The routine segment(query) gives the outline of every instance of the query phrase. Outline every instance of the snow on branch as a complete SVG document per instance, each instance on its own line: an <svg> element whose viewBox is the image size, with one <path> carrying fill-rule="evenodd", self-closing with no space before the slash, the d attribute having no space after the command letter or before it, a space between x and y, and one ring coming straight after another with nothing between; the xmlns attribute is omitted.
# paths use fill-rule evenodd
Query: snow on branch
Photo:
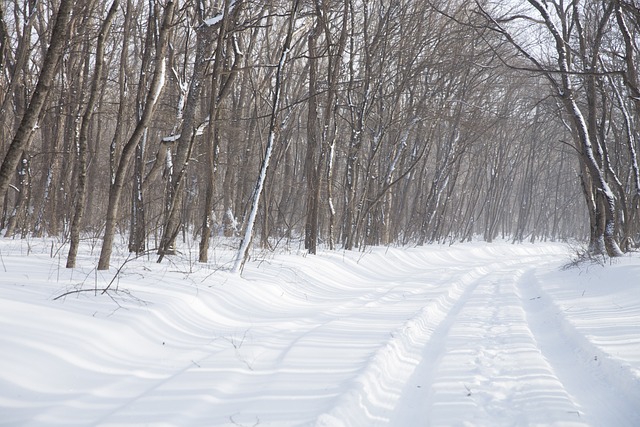
<svg viewBox="0 0 640 427"><path fill-rule="evenodd" d="M221 22L224 17L224 12L221 13L215 16L205 20L202 24L207 27L211 27L217 25ZM229 13L232 13L236 5L236 0L232 0L229 6Z"/></svg>
<svg viewBox="0 0 640 427"><path fill-rule="evenodd" d="M204 134L204 131L209 124L210 118L209 120L209 116L194 130L194 136L200 136ZM167 136L163 137L161 141L167 143L172 143L178 140L181 136L181 134L174 134Z"/></svg>
<svg viewBox="0 0 640 427"><path fill-rule="evenodd" d="M172 134L174 135L167 136L163 138L162 137L162 142L174 142L178 140L180 138L181 134Z"/></svg>

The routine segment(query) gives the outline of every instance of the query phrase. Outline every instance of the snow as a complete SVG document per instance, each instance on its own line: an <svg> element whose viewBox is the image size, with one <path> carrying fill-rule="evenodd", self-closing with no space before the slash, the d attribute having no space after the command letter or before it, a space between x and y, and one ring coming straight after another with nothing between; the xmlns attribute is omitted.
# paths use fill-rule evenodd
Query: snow
<svg viewBox="0 0 640 427"><path fill-rule="evenodd" d="M207 27L211 27L216 25L220 23L224 17L224 13L219 14L205 20L203 24ZM236 1L232 1L229 6L229 11L230 13L234 10Z"/></svg>
<svg viewBox="0 0 640 427"><path fill-rule="evenodd" d="M219 14L215 16L207 19L204 21L204 25L208 27L214 26L218 24L223 19L224 15L225 14Z"/></svg>
<svg viewBox="0 0 640 427"><path fill-rule="evenodd" d="M563 270L573 255L570 247L560 244L471 243L413 248L373 248L365 252L322 251L316 256L281 251L277 254L254 252L242 276L229 273L235 251L228 241L219 241L211 251L216 264L198 265L196 247L184 246L181 254L160 265L151 258L128 259L125 251L114 255L111 271L95 270L97 241L84 240L75 270L64 269L64 244L44 239L14 240L0 239L0 425L61 426L254 426L551 426L640 426L640 257L636 254L603 263L585 263ZM87 291L111 286L108 293ZM83 290L57 299L64 292Z"/></svg>
<svg viewBox="0 0 640 427"><path fill-rule="evenodd" d="M174 135L167 136L162 138L162 141L170 143L175 142L180 139L181 135L182 134L172 134Z"/></svg>

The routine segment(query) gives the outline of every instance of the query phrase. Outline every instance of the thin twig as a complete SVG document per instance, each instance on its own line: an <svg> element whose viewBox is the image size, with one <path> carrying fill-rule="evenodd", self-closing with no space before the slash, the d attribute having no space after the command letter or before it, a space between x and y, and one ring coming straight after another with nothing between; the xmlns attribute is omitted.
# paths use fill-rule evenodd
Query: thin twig
<svg viewBox="0 0 640 427"><path fill-rule="evenodd" d="M62 298L72 294L78 294L84 292L91 292L102 291L101 295L108 291L110 290L106 288L103 289L78 289L66 292L52 299L54 300L54 301ZM118 292L116 291L111 291L114 292Z"/></svg>

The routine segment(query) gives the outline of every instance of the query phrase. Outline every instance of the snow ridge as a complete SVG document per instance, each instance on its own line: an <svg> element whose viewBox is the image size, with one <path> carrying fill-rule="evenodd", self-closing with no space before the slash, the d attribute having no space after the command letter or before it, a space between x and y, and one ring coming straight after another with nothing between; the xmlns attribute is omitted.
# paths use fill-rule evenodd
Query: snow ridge
<svg viewBox="0 0 640 427"><path fill-rule="evenodd" d="M255 254L241 277L216 269L233 262L234 251L217 247L212 251L218 265L197 265L187 254L162 265L146 259L131 260L121 269L109 295L85 291L55 300L63 291L99 289L111 282L114 272L92 270L91 241L83 241L78 264L89 267L72 270L62 268L60 259L50 257L52 242L35 240L0 240L0 252L4 272L0 295L0 424L41 426L128 425L215 426L256 425L291 426L499 426L503 425L638 426L640 355L640 297L634 287L640 274L640 260L629 256L605 266L596 265L561 271L560 266L569 260L569 248L558 244L469 244L415 248L374 248L366 252L323 252L313 257L296 254ZM126 250L113 261L124 263Z"/></svg>

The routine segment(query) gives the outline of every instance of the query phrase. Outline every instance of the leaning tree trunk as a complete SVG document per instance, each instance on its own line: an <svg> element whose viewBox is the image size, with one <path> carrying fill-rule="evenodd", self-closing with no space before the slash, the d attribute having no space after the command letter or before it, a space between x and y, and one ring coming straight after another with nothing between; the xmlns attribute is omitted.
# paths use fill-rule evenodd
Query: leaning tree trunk
<svg viewBox="0 0 640 427"><path fill-rule="evenodd" d="M600 200L603 211L604 219L604 225L601 232L601 238L603 239L607 254L612 257L623 255L615 239L616 223L616 210L615 197L610 187L605 178L605 174L596 160L594 150L588 129L587 123L574 98L569 78L568 73L562 76L565 89L563 99L565 107L575 126L578 139L580 143L580 160L584 163L590 174L597 191L596 198L596 204Z"/></svg>
<svg viewBox="0 0 640 427"><path fill-rule="evenodd" d="M253 194L251 207L246 226L245 233L236 256L232 270L233 273L239 273L242 269L248 257L249 248L253 235L253 229L259 207L259 202L263 189L275 140L278 124L278 113L281 101L282 83L284 65L287 59L290 49L295 25L295 21L300 1L301 0L295 0L289 19L288 29L281 53L276 72L276 78L272 103L269 131L265 153L260 172Z"/></svg>
<svg viewBox="0 0 640 427"><path fill-rule="evenodd" d="M135 153L136 147L140 141L152 117L164 85L166 72L166 55L168 47L168 41L173 19L174 3L169 1L165 9L165 13L157 44L155 61L156 67L152 81L150 85L144 109L133 133L123 148L114 179L110 188L104 236L101 252L98 265L98 270L105 270L109 268L121 197L125 182L126 174Z"/></svg>
<svg viewBox="0 0 640 427"><path fill-rule="evenodd" d="M566 111L574 126L579 147L580 159L588 169L597 191L596 200L600 200L603 206L604 224L601 237L603 241L608 255L613 257L623 255L615 239L616 223L616 211L615 196L606 180L604 172L597 161L592 139L590 135L587 121L579 107L574 94L574 89L571 79L570 59L567 45L560 30L550 15L546 5L536 0L527 0L533 7L538 10L554 40L560 77L560 83L558 89Z"/></svg>
<svg viewBox="0 0 640 427"><path fill-rule="evenodd" d="M56 65L63 52L72 9L75 2L71 0L61 0L56 17L49 44L35 89L28 106L0 167L0 196L5 195L22 153L29 143L33 135L39 116L51 87L57 69Z"/></svg>
<svg viewBox="0 0 640 427"><path fill-rule="evenodd" d="M189 157L196 134L196 114L205 74L209 64L210 48L216 27L203 23L196 31L196 56L184 111L181 132L176 141L175 155L172 161L173 168L167 190L164 218L163 231L158 252L158 262L161 262L165 255L175 253L175 240L180 229L179 208L182 202L182 193L180 189L184 173L189 161Z"/></svg>

